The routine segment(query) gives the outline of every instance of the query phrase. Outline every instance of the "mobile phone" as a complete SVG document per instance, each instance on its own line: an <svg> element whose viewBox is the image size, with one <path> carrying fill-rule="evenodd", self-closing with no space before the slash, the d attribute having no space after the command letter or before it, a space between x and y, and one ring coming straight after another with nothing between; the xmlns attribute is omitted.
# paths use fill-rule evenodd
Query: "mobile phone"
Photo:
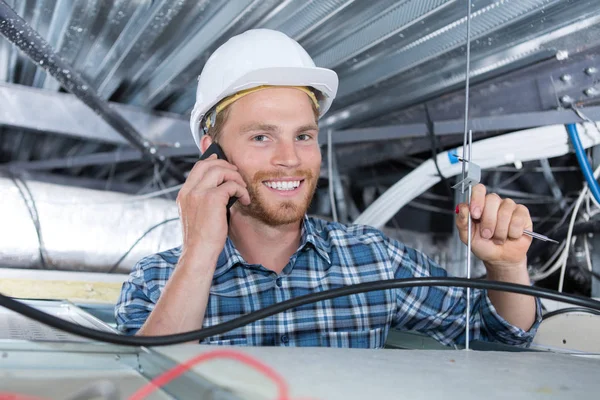
<svg viewBox="0 0 600 400"><path fill-rule="evenodd" d="M213 154L217 154L217 158L228 161L220 145L214 142L213 142L201 156L199 160L203 160L209 157ZM237 197L230 197L227 206L227 210L231 209L230 208L238 199Z"/></svg>

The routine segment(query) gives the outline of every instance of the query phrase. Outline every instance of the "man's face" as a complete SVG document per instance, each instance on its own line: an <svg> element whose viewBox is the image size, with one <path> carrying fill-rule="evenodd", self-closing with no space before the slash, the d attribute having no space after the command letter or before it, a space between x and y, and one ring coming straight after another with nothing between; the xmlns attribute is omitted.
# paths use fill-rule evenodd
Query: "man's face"
<svg viewBox="0 0 600 400"><path fill-rule="evenodd" d="M321 154L317 139L318 129L310 99L304 92L291 88L269 88L247 95L231 105L230 112L219 139L220 143L230 162L237 166L241 175L247 184L252 204L245 206L237 202L236 205L242 214L252 217L270 226L276 226L296 222L302 219L309 206L315 190L321 163Z"/></svg>

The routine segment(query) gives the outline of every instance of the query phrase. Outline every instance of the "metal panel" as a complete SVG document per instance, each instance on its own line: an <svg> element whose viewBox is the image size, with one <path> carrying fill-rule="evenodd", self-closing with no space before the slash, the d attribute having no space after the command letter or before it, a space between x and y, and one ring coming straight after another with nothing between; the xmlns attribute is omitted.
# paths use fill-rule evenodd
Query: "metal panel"
<svg viewBox="0 0 600 400"><path fill-rule="evenodd" d="M25 317L13 311L4 308L0 308L0 340L26 340L60 342L85 342L90 340L75 335L69 334ZM115 332L115 330L90 314L85 312L78 307L68 302L64 301L20 300L24 303L39 310L79 325L108 332Z"/></svg>
<svg viewBox="0 0 600 400"><path fill-rule="evenodd" d="M587 313L577 312L571 312L563 314L555 315L543 321L540 325L536 334L533 345L535 349L540 349L561 352L570 352L593 353L600 354L600 340L597 334L600 330L600 316Z"/></svg>
<svg viewBox="0 0 600 400"><path fill-rule="evenodd" d="M141 387L148 383L148 379L137 369L137 355L130 350L117 347L83 343L77 344L62 343L58 345L44 345L37 342L30 342L20 346L10 342L1 342L2 360L0 364L0 386L4 394L9 392L8 398L67 399L115 399L128 398ZM150 400L165 400L174 398L159 389L146 397ZM87 388L87 393L82 392Z"/></svg>
<svg viewBox="0 0 600 400"><path fill-rule="evenodd" d="M595 398L600 387L596 371L600 365L600 359L577 357L568 355L537 352L468 351L456 350L404 350L350 351L346 349L322 348L237 347L239 351L257 358L281 374L295 397L335 400L406 398L411 399L516 399L549 398L566 399L581 398L590 399ZM252 393L258 398L275 398L275 392L270 380L249 370L246 365L225 359L195 366L194 372L218 384L242 394ZM214 347L201 345L193 347L183 345L157 348L156 351L180 363L194 356L211 351ZM432 385L432 376L436 383Z"/></svg>
<svg viewBox="0 0 600 400"><path fill-rule="evenodd" d="M164 386L163 390L178 399L193 399L230 400L241 400L248 397L240 397L236 393L213 382L200 375L190 371L177 378L177 380ZM175 367L179 364L175 362L170 358L152 349L141 349L139 356L139 363L140 369L145 376L151 379ZM196 347L194 344L189 347Z"/></svg>

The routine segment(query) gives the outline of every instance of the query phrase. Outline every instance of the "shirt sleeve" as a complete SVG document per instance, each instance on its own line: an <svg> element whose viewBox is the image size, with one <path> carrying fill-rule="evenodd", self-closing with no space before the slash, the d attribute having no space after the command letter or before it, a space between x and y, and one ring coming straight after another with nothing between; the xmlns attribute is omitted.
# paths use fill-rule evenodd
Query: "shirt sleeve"
<svg viewBox="0 0 600 400"><path fill-rule="evenodd" d="M157 302L161 292L170 274L172 267L159 255L154 255L145 258L138 262L132 270L127 280L123 283L120 295L115 307L115 316L118 330L127 335L135 335L142 326L154 308Z"/></svg>
<svg viewBox="0 0 600 400"><path fill-rule="evenodd" d="M466 288L452 287L411 287L397 290L397 309L391 326L398 329L415 331L425 334L446 345L464 345L466 341ZM536 297L536 316L534 325L527 331L509 323L497 313L487 294L487 290L471 289L470 338L474 340L494 342L521 347L529 347L541 321L541 303ZM447 277L447 272L424 254L408 247L393 239L388 239L386 246L395 269L395 279L418 277Z"/></svg>

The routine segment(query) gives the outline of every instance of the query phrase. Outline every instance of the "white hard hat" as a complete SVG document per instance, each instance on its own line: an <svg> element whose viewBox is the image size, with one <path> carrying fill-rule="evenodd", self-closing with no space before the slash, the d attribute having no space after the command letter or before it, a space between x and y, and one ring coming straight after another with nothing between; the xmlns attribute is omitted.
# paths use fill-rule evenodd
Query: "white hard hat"
<svg viewBox="0 0 600 400"><path fill-rule="evenodd" d="M196 95L196 102L191 114L190 125L195 144L200 148L200 123L204 116L209 111L223 99L240 91L261 86L308 86L316 90L319 103L320 116L326 113L335 97L338 86L338 78L336 73L329 69L316 67L311 57L297 42L281 32L267 29L257 29L247 31L230 39L216 50L207 61L199 78Z"/></svg>

